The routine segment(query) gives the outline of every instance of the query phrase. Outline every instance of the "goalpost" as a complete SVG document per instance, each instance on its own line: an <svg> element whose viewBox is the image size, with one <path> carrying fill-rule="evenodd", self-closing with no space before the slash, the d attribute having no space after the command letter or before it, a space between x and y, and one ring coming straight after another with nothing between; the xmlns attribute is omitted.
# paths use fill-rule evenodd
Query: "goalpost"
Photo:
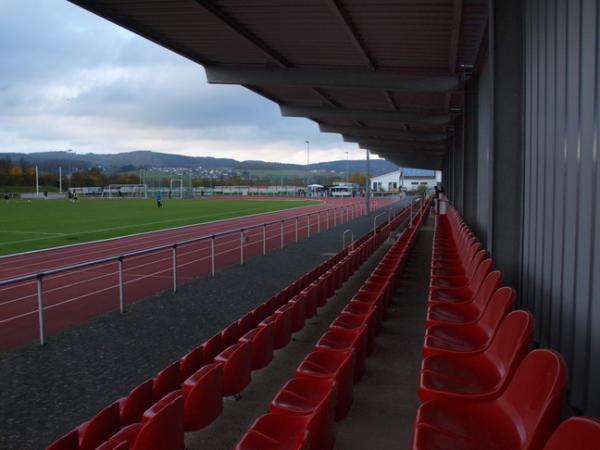
<svg viewBox="0 0 600 450"><path fill-rule="evenodd" d="M107 195L109 199L120 198L142 198L146 199L148 191L146 184L111 184L106 188L105 188L103 193Z"/></svg>

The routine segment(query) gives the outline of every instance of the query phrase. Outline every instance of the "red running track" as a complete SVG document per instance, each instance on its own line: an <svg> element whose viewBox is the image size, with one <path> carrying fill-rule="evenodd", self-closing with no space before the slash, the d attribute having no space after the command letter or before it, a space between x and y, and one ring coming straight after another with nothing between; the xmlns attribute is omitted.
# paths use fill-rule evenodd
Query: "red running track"
<svg viewBox="0 0 600 450"><path fill-rule="evenodd" d="M296 216L311 213L310 224L307 215L298 219L298 240L363 214L362 199L327 199L324 204L170 229L0 258L0 280L41 272L66 266L121 255L127 253L225 232L232 232L215 238L215 270L239 263L241 256L239 229L273 221L283 221L283 226L279 223L247 230L242 256L245 260L296 241ZM51 334L96 316L119 308L119 278L117 261L43 277L43 309L46 334ZM0 287L0 352L39 337L37 295L36 280ZM124 305L128 304L174 287L172 249L167 249L126 258L123 263ZM197 277L210 275L212 271L212 247L211 238L177 247L176 266L176 285L180 286ZM392 199L378 199L375 208L389 203ZM326 212L326 210L340 206L354 206L349 208Z"/></svg>

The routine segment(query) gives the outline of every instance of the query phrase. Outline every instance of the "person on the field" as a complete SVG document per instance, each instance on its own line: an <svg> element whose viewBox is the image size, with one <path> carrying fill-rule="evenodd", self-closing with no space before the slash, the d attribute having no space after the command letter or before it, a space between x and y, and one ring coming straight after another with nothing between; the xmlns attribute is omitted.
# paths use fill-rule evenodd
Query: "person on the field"
<svg viewBox="0 0 600 450"><path fill-rule="evenodd" d="M159 191L156 195L156 200L157 206L158 208L162 208L162 197L160 192Z"/></svg>
<svg viewBox="0 0 600 450"><path fill-rule="evenodd" d="M4 199L7 203L9 200L9 195L10 194L6 193L4 195Z"/></svg>

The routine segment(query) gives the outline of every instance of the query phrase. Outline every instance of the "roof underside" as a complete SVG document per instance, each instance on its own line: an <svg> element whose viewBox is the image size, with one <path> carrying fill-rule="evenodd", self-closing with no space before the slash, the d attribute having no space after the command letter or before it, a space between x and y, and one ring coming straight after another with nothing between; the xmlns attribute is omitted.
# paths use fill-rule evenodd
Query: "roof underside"
<svg viewBox="0 0 600 450"><path fill-rule="evenodd" d="M74 3L205 66L210 83L239 84L280 104L283 116L310 118L319 124L321 131L343 134L344 139L402 166L440 169L452 137L454 119L463 107L462 85L466 72L476 65L487 23L487 0L212 0L69 0Z"/></svg>

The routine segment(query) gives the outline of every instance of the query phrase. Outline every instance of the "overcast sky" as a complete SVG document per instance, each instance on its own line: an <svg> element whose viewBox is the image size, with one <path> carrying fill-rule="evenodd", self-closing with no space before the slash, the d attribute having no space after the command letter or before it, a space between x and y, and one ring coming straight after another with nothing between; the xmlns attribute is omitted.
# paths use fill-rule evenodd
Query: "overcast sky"
<svg viewBox="0 0 600 450"><path fill-rule="evenodd" d="M189 155L306 163L306 140L310 141L310 161L315 162L347 158L345 152L350 152L350 159L364 159L364 152L354 144L343 143L340 135L319 133L317 124L305 119L281 117L277 105L239 86L208 85L202 67L88 12L64 0L0 0L0 152L29 152L73 149L78 153L113 153L135 150L148 150Z"/></svg>

